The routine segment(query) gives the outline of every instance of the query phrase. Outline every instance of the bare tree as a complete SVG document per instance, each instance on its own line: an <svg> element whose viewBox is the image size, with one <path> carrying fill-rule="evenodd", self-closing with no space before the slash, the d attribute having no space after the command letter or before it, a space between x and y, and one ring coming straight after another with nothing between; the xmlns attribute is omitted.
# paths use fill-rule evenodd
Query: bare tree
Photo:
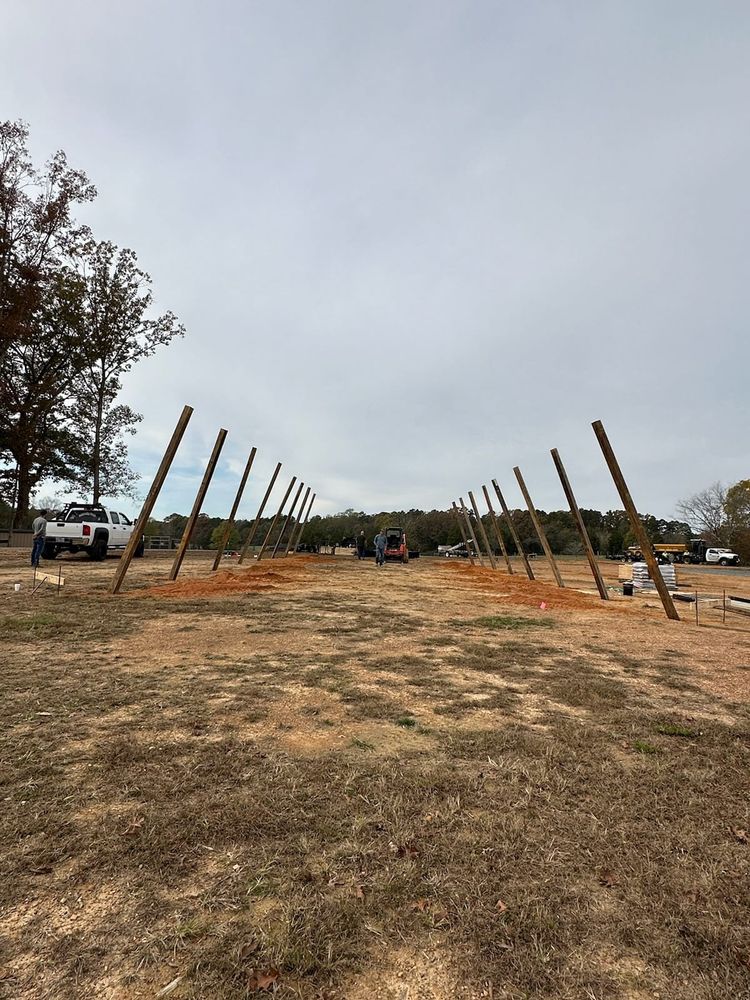
<svg viewBox="0 0 750 1000"><path fill-rule="evenodd" d="M718 481L706 489L682 501L677 504L677 511L690 525L692 529L698 531L710 542L720 545L728 545L730 529L728 524L726 507L727 497L727 489Z"/></svg>

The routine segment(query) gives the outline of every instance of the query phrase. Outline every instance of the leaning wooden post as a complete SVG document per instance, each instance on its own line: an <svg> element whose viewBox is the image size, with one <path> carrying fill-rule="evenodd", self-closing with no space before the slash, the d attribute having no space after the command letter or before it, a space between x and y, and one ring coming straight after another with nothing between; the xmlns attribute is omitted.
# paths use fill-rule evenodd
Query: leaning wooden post
<svg viewBox="0 0 750 1000"><path fill-rule="evenodd" d="M474 565L474 559L472 555L471 548L468 537L457 506L456 505L455 501L452 501L452 506L463 542L467 552L468 557L472 566Z"/></svg>
<svg viewBox="0 0 750 1000"><path fill-rule="evenodd" d="M289 538L284 554L285 558L288 555L294 538L297 533L299 525L302 521L307 501L311 491L311 487L308 486L302 501L299 514L297 521L292 526L290 533Z"/></svg>
<svg viewBox="0 0 750 1000"><path fill-rule="evenodd" d="M484 561L481 550L479 547L475 533L469 517L468 511L464 502L463 497L459 497L459 504L465 520L468 533L471 538L480 567L484 565Z"/></svg>
<svg viewBox="0 0 750 1000"><path fill-rule="evenodd" d="M593 421L592 426L630 521L632 529L648 567L651 578L655 585L661 599L667 617L673 620L680 620L672 599L661 573L650 541L642 523L601 421Z"/></svg>
<svg viewBox="0 0 750 1000"><path fill-rule="evenodd" d="M223 556L231 531L234 521L254 459L257 450L254 446L251 451L235 497L224 532L223 532L211 570L212 572L217 570Z"/></svg>
<svg viewBox="0 0 750 1000"><path fill-rule="evenodd" d="M138 529L133 531L119 562L110 589L112 594L118 593L136 550L140 544L142 534L146 527L151 514L194 409L187 404L183 410L165 452L151 487L136 522Z"/></svg>
<svg viewBox="0 0 750 1000"><path fill-rule="evenodd" d="M492 569L497 569L496 561L490 545L488 537L477 506L475 498L471 490L469 490L468 495L476 518L479 531L489 558Z"/></svg>
<svg viewBox="0 0 750 1000"><path fill-rule="evenodd" d="M554 578L559 588L564 587L564 584L543 528L539 519L537 513L527 489L519 467L514 467L514 472L528 509L533 524L553 573Z"/></svg>
<svg viewBox="0 0 750 1000"><path fill-rule="evenodd" d="M174 581L177 577L191 538L219 457L228 431L222 428L218 434L195 499L192 510L187 522L168 577L169 581Z"/></svg>
<svg viewBox="0 0 750 1000"><path fill-rule="evenodd" d="M528 579L533 581L535 577L529 561L515 528L509 508L508 508L498 483L496 479L492 479L492 483L507 523L517 551L523 562Z"/></svg>
<svg viewBox="0 0 750 1000"><path fill-rule="evenodd" d="M295 509L303 488L304 488L304 483L300 481L297 491L289 511L284 521L280 532L273 549L271 558L275 558L280 545L285 533L287 527Z"/></svg>
<svg viewBox="0 0 750 1000"><path fill-rule="evenodd" d="M600 596L602 600L609 600L609 595L602 577L601 571L596 559L587 530L565 469L557 449L553 448L551 454L575 523Z"/></svg>
<svg viewBox="0 0 750 1000"><path fill-rule="evenodd" d="M504 541L499 523L493 507L491 503L489 493L487 488L484 484L482 487L488 509L494 528L498 543L505 560L509 574L513 574L514 572Z"/></svg>
<svg viewBox="0 0 750 1000"><path fill-rule="evenodd" d="M266 548L268 545L272 534L281 515L287 500L297 480L297 476L293 476L289 484L278 509L273 519L270 527L258 553L257 557L257 561L261 560Z"/></svg>
<svg viewBox="0 0 750 1000"><path fill-rule="evenodd" d="M241 550L238 564L242 563L249 547L254 539L261 518L265 507L272 491L277 477L282 466L282 462L278 462L267 489L250 530Z"/></svg>
<svg viewBox="0 0 750 1000"><path fill-rule="evenodd" d="M316 493L313 493L306 514L296 538L293 550L295 553L301 541L301 539L307 525L308 519L317 495Z"/></svg>

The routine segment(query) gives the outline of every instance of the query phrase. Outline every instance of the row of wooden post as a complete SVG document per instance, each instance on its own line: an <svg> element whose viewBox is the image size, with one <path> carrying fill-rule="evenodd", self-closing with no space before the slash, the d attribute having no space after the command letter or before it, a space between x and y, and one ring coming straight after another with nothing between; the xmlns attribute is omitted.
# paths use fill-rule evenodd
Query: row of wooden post
<svg viewBox="0 0 750 1000"><path fill-rule="evenodd" d="M680 619L660 571L655 555L601 421L595 421L592 426L617 489L667 616L675 621ZM483 549L479 544L471 517L462 497L452 503L452 508L472 565L475 557L483 566L485 553L492 568L497 568L497 563L473 493L469 490L468 495L478 532L483 542ZM566 471L557 448L552 448L551 456L565 495L601 600L609 600L609 595L594 553L592 545ZM514 467L514 473L536 533L558 587L564 587L564 583L544 530L519 467ZM511 515L497 481L493 478L492 483L506 523L529 580L534 580L534 573L515 529ZM492 506L488 489L483 485L483 491L490 521L509 573L514 573L504 542L499 519Z"/></svg>
<svg viewBox="0 0 750 1000"><path fill-rule="evenodd" d="M119 562L110 589L113 594L118 593L141 539L193 412L193 408L187 405L183 409L137 520L138 529L133 532ZM193 533L228 432L222 428L217 437L171 566L168 579L173 581L177 578ZM212 572L218 569L229 539L257 451L254 446L250 453L211 567ZM316 497L315 492L307 503L312 488L308 485L297 518L292 524L283 556L297 551ZM242 548L238 563L243 562L254 539L266 505L283 464L278 462ZM287 500L298 478L293 475L257 556L259 561L270 546L274 530L283 513ZM276 559L305 484L301 483L272 548L271 557Z"/></svg>

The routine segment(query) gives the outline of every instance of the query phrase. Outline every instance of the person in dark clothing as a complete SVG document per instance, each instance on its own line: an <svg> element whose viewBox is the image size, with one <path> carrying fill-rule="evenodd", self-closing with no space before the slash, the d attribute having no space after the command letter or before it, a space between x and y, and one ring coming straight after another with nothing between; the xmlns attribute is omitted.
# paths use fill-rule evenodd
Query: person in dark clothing
<svg viewBox="0 0 750 1000"><path fill-rule="evenodd" d="M356 542L357 556L359 560L365 559L366 546L366 542L364 530L363 529L357 537Z"/></svg>
<svg viewBox="0 0 750 1000"><path fill-rule="evenodd" d="M375 538L374 540L376 553L375 557L376 565L379 566L384 565L385 561L385 551L387 542L387 538L385 532L381 530Z"/></svg>

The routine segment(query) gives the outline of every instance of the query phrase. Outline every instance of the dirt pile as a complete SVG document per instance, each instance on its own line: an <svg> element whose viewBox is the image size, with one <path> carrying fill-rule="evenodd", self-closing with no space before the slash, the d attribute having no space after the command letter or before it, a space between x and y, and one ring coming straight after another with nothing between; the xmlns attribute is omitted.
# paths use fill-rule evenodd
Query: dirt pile
<svg viewBox="0 0 750 1000"><path fill-rule="evenodd" d="M141 591L139 596L166 598L220 597L235 594L270 591L296 585L309 571L302 560L296 560L284 565L283 572L275 568L276 564L258 564L218 571L202 578L185 578L175 581L150 587Z"/></svg>

